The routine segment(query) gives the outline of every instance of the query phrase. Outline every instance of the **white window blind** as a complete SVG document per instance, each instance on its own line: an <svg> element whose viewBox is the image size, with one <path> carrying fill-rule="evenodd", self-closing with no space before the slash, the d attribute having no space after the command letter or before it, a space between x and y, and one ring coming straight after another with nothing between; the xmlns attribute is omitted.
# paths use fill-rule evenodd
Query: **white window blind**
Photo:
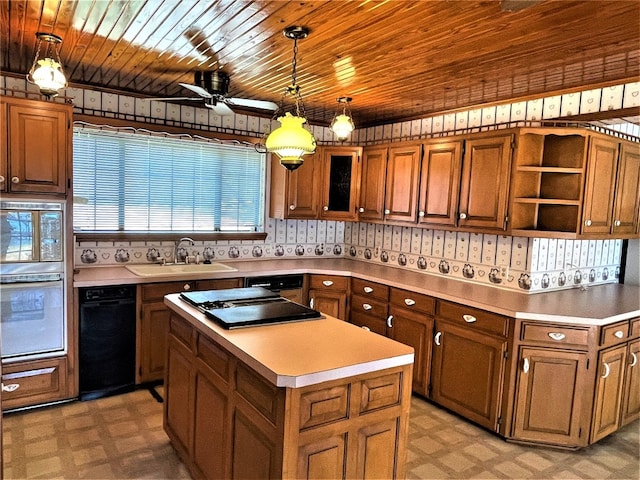
<svg viewBox="0 0 640 480"><path fill-rule="evenodd" d="M200 140L167 138L154 135L105 131L96 129L76 128L73 135L74 231L81 232L249 232L263 231L265 188L266 156L249 146L222 144Z"/></svg>

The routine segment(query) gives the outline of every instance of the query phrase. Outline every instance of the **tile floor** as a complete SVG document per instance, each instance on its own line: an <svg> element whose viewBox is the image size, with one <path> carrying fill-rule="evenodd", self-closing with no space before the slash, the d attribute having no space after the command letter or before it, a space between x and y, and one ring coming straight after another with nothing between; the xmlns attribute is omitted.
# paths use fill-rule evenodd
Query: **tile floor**
<svg viewBox="0 0 640 480"><path fill-rule="evenodd" d="M101 479L189 479L188 473L174 452L162 428L162 404L157 402L147 389L87 402L79 402L9 414L4 417L4 478L9 480L30 478L49 479L59 478L72 479L88 478ZM412 405L407 463L407 479L603 479L607 478L639 480L640 422L635 422L591 447L575 452L512 444L415 396Z"/></svg>

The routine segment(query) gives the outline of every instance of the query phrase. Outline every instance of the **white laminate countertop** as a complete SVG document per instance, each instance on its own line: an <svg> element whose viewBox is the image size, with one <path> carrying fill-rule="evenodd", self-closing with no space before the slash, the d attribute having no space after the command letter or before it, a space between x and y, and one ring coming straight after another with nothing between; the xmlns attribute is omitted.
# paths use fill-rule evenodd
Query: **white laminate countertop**
<svg viewBox="0 0 640 480"><path fill-rule="evenodd" d="M529 294L447 278L439 275L435 275L343 258L339 259L283 259L248 261L226 261L220 262L238 269L232 272L186 274L182 277L171 276L139 277L123 267L90 267L77 269L74 278L74 287L161 282L303 273L350 276L397 287L516 318L556 322L595 325L603 325L640 316L640 287L615 284L598 285L585 289L572 289L545 293Z"/></svg>
<svg viewBox="0 0 640 480"><path fill-rule="evenodd" d="M207 318L200 311L181 300L178 293L165 296L165 303L168 307L193 325L202 333L243 361L276 386L296 388L414 363L414 352L413 348L332 317L303 321L226 330Z"/></svg>

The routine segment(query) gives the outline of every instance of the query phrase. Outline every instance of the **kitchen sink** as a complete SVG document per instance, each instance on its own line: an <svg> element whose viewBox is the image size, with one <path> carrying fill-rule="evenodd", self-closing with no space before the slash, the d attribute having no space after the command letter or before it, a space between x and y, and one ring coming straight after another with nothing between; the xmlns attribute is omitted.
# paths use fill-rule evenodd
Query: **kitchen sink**
<svg viewBox="0 0 640 480"><path fill-rule="evenodd" d="M237 269L221 263L212 263L208 264L164 264L166 265L157 264L125 265L126 268L137 276L145 277L162 276L174 276L197 273L207 273L226 272L237 271Z"/></svg>

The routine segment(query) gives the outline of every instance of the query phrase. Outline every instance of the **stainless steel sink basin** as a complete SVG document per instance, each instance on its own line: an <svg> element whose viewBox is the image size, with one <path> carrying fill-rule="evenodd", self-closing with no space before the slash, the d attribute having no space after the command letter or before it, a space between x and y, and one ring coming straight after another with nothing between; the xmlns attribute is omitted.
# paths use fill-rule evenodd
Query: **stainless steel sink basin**
<svg viewBox="0 0 640 480"><path fill-rule="evenodd" d="M137 276L145 277L164 276L177 276L195 273L207 273L226 272L237 271L237 269L220 263L213 263L209 264L164 264L166 265L155 264L125 265L126 268Z"/></svg>

